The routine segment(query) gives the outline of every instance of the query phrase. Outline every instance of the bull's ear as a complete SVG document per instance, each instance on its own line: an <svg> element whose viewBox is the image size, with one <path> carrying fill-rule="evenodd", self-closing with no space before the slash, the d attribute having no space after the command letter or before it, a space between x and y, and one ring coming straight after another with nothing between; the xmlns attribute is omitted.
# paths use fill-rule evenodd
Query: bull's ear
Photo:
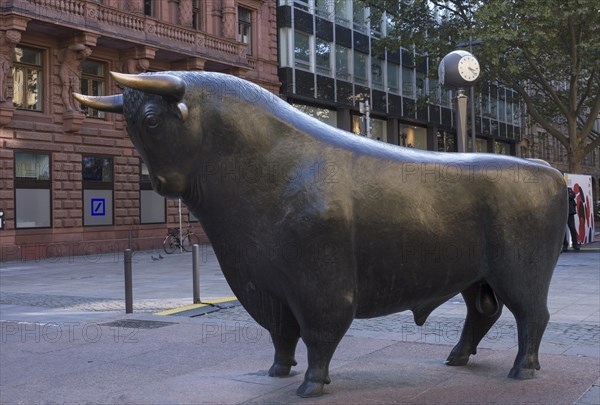
<svg viewBox="0 0 600 405"><path fill-rule="evenodd" d="M89 107L93 108L97 110L118 113L123 114L123 96L122 94L107 96L90 96L84 95L77 93L72 93L73 97L82 104Z"/></svg>
<svg viewBox="0 0 600 405"><path fill-rule="evenodd" d="M166 74L155 74L147 75L127 74L110 72L115 81L123 86L149 93L160 95L173 102L177 102L182 100L185 93L185 82L177 76Z"/></svg>
<svg viewBox="0 0 600 405"><path fill-rule="evenodd" d="M177 104L177 107L180 113L179 119L184 122L187 120L189 114L187 106L184 102L181 102Z"/></svg>

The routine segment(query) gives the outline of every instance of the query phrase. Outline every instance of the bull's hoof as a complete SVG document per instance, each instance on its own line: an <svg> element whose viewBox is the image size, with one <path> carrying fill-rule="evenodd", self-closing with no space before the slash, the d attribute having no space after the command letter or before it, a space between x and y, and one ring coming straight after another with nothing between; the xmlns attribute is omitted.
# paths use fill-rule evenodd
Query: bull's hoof
<svg viewBox="0 0 600 405"><path fill-rule="evenodd" d="M510 371L508 375L509 379L510 378L522 380L528 379L532 379L534 376L535 369L531 368L513 367Z"/></svg>
<svg viewBox="0 0 600 405"><path fill-rule="evenodd" d="M274 363L269 370L268 375L272 377L284 377L289 376L289 375L291 371L291 367L296 365L297 363L295 361L291 364L288 364Z"/></svg>
<svg viewBox="0 0 600 405"><path fill-rule="evenodd" d="M445 362L446 365L451 366L465 366L468 362L471 354L476 354L476 350L465 350L457 346L451 352Z"/></svg>
<svg viewBox="0 0 600 405"><path fill-rule="evenodd" d="M468 355L465 356L453 355L452 354L446 359L445 364L449 366L463 366L467 365L470 356Z"/></svg>
<svg viewBox="0 0 600 405"><path fill-rule="evenodd" d="M297 395L303 398L308 398L321 396L323 394L323 390L324 384L322 383L310 381L304 381L301 385L296 391Z"/></svg>

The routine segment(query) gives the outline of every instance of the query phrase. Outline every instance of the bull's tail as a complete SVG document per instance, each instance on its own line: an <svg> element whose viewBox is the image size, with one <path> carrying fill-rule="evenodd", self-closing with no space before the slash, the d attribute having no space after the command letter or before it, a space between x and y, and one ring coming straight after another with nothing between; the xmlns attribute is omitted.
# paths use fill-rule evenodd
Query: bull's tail
<svg viewBox="0 0 600 405"><path fill-rule="evenodd" d="M475 306L478 312L483 315L489 317L494 317L498 313L499 309L499 303L495 293L491 287L487 283L483 282L479 286L475 302Z"/></svg>

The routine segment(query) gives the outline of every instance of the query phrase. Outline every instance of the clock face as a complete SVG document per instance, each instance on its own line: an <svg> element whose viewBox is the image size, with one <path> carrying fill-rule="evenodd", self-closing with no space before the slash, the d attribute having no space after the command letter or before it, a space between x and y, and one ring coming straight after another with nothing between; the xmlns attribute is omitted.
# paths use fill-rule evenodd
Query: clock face
<svg viewBox="0 0 600 405"><path fill-rule="evenodd" d="M470 82L475 81L478 77L480 73L480 67L478 61L472 56L468 55L463 57L462 57L458 63L458 71L461 77L466 81Z"/></svg>

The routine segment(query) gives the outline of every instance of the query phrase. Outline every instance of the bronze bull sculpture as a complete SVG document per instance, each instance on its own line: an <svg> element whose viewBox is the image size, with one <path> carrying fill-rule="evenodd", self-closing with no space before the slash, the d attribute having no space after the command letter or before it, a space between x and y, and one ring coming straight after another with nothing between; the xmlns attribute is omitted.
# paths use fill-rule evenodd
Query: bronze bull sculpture
<svg viewBox="0 0 600 405"><path fill-rule="evenodd" d="M446 361L449 366L465 365L505 305L515 316L518 329L518 353L508 376L529 379L539 367L538 350L548 320L547 293L564 235L567 211L566 185L560 172L538 162L490 154L438 153L405 148L370 140L331 127L302 113L260 87L236 77L212 72L166 72L136 75L113 74L114 79L125 88L123 95L95 97L76 95L78 101L93 108L125 114L130 138L148 167L154 189L164 197L181 198L198 219L212 243L223 272L234 293L251 316L271 334L276 353L268 375L285 377L296 363L295 350L300 337L307 345L308 367L297 395L307 397L320 395L329 378L329 364L336 347L355 318L370 318L411 309L419 326L435 308L461 292L468 310L462 335Z"/></svg>

